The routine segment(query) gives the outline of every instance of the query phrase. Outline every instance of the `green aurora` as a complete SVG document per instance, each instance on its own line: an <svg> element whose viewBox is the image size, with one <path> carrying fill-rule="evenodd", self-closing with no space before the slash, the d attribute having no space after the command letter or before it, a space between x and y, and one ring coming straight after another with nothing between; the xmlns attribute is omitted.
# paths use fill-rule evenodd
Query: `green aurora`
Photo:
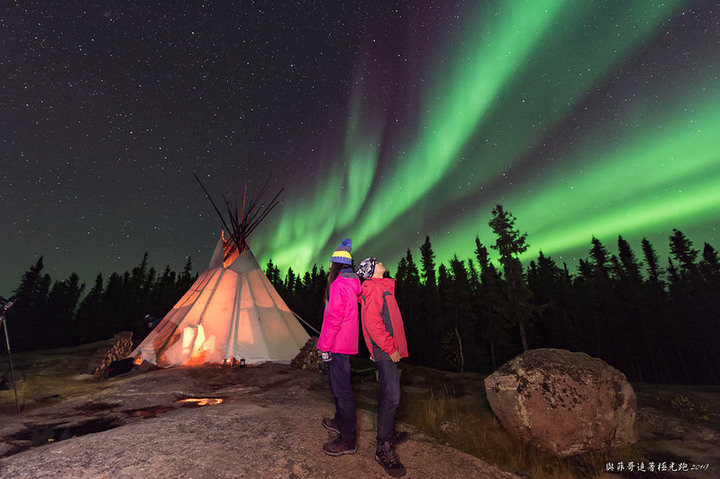
<svg viewBox="0 0 720 479"><path fill-rule="evenodd" d="M473 257L475 235L487 246L495 241L487 225L493 205L501 203L517 217L517 227L527 234L531 246L525 259L535 258L540 250L561 262L587 256L592 236L600 238L613 253L618 234L629 240L639 255L640 240L646 236L662 254L673 228L682 229L697 247L716 240L720 203L720 60L717 30L705 45L700 34L685 33L683 46L672 40L684 28L681 19L688 2L600 2L521 1L485 3L459 12L460 24L437 43L430 62L414 62L429 70L405 72L406 77L425 78L417 93L403 100L414 103L415 116L398 118L374 91L384 72L359 75L349 106L343 145L331 167L319 170L314 190L285 198L282 213L272 216L254 244L262 265L269 259L282 268L306 271L314 264L325 264L342 237L352 237L355 257L376 255L393 266L409 247L415 256L426 235L430 237L439 264L456 254L462 259Z"/></svg>

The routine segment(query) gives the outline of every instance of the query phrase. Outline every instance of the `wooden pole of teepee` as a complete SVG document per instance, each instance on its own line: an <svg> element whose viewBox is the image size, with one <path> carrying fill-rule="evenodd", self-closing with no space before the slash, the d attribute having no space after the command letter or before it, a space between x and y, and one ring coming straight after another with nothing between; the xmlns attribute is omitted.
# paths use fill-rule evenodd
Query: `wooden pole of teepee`
<svg viewBox="0 0 720 479"><path fill-rule="evenodd" d="M230 225L226 221L223 215L217 207L197 175L198 174L192 173L198 182L221 220L225 229L230 236L229 241L233 242L240 253L249 247L247 239L254 230L279 203L278 198L284 190L282 187L279 191L267 205L261 202L262 197L266 191L270 181L270 177L266 180L259 193L252 199L248 201L247 194L247 183L245 183L242 201L242 208L238 211L238 200L236 195L233 201L223 194L223 198L226 204Z"/></svg>
<svg viewBox="0 0 720 479"><path fill-rule="evenodd" d="M210 201L213 207L217 213L221 220L225 228L231 236L233 233L228 226L224 219L224 218L216 206L214 202L202 183L198 177L194 172L193 174L195 178L198 182L203 190Z"/></svg>

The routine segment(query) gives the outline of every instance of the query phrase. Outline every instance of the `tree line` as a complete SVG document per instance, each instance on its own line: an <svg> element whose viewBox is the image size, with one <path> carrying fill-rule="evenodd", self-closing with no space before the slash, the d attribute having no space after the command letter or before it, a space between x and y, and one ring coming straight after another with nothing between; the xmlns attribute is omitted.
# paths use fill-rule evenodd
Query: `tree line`
<svg viewBox="0 0 720 479"><path fill-rule="evenodd" d="M676 228L669 237L670 257L663 263L648 239L641 240L641 260L622 236L617 239L617 253L613 254L596 238L592 237L588 258L580 259L575 273L542 253L524 267L519 257L528 250L527 235L517 230L515 217L498 204L493 210L489 224L496 238L494 244L484 245L476 236L474 256L463 260L455 256L446 263L437 263L429 236L420 247L418 263L409 249L399 262L395 273L397 297L405 323L411 363L447 370L489 372L528 348L552 347L580 351L604 360L626 374L630 380L658 383L716 384L720 382L720 264L717 251L706 242L701 252ZM147 265L147 252L140 265L121 275L113 273L105 284L101 276L83 299L84 288L76 274L51 285L50 276L42 274L42 258L24 274L16 293L19 302L8 312L14 351L75 345L108 338L120 330L133 330L138 340L148 332L146 315L164 316L194 282L190 259L179 275L167 268L161 275ZM321 328L327 272L316 265L301 275L289 268L284 276L271 259L266 266L266 274L291 309L317 330Z"/></svg>
<svg viewBox="0 0 720 479"><path fill-rule="evenodd" d="M86 286L74 272L67 279L53 282L49 274L43 272L44 264L42 257L24 273L14 294L16 300L12 308L7 312L8 329L12 351L26 351L73 346L111 338L115 334L124 330L132 330L135 338L143 338L149 331L147 323L152 317L165 315L194 282L198 275L191 274L192 263L189 257L182 272L176 273L168 266L161 274L148 265L148 253L144 254L141 264L122 274L112 273L105 282L99 273L92 288L85 294Z"/></svg>
<svg viewBox="0 0 720 479"><path fill-rule="evenodd" d="M622 236L617 237L617 254L611 254L599 239L592 237L588 258L580 260L575 274L542 253L524 268L519 257L528 250L527 235L517 230L515 217L500 205L496 205L489 223L496 237L494 244L484 245L475 237L474 257L462 260L455 256L446 263L437 263L429 237L420 247L418 263L409 249L399 262L395 273L397 297L405 324L411 363L448 370L490 372L528 348L559 348L583 352L602 359L626 374L630 380L661 383L718 384L720 380L720 265L717 251L706 242L700 252L681 231L675 229L669 237L670 256L664 264L647 238L642 240L642 261ZM292 309L318 329L321 325L326 274L321 266L301 276L289 269L284 279L276 266L269 262L267 268L269 278Z"/></svg>

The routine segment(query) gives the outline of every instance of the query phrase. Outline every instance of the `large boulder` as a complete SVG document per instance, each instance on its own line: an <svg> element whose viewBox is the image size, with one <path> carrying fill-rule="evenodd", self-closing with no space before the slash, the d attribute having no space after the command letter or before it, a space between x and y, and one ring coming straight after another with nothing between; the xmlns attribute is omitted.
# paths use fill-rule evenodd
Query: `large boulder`
<svg viewBox="0 0 720 479"><path fill-rule="evenodd" d="M557 349L535 349L526 352L505 364L485 379L485 389L490 406L504 428L514 436L558 457L565 457L593 451L606 451L621 445L635 443L638 437L636 421L637 406L635 392L624 375L603 361L586 354Z"/></svg>

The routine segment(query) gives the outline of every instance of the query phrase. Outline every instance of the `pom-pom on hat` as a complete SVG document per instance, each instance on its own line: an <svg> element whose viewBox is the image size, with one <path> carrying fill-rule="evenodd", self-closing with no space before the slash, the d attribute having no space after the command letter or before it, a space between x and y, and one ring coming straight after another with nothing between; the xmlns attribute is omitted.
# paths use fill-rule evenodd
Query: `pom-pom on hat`
<svg viewBox="0 0 720 479"><path fill-rule="evenodd" d="M330 261L336 263L351 265L352 263L352 257L350 253L352 246L350 238L345 238L340 245L335 251L332 255Z"/></svg>
<svg viewBox="0 0 720 479"><path fill-rule="evenodd" d="M356 272L361 279L366 280L372 277L374 273L375 266L377 262L377 257L371 257L363 260L359 265Z"/></svg>

